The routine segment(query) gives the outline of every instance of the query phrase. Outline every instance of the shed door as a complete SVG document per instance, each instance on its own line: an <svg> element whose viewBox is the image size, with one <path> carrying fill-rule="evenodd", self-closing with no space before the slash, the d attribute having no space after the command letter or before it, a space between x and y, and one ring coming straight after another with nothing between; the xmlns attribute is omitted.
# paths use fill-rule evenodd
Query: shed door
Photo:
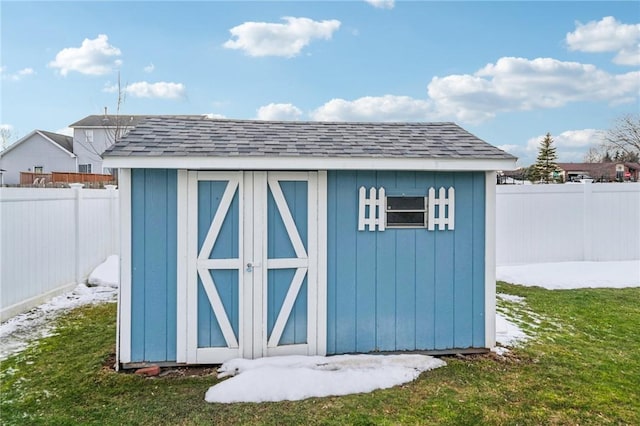
<svg viewBox="0 0 640 426"><path fill-rule="evenodd" d="M219 363L235 357L254 358L271 355L318 353L318 282L317 278L318 258L318 192L317 172L189 172L189 214L188 261L189 277L187 296L187 363Z"/></svg>

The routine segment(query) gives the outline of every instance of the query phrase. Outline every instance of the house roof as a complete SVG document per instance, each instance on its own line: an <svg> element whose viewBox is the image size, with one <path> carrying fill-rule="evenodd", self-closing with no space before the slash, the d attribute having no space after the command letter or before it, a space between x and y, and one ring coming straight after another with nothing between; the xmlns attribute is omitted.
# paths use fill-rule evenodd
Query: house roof
<svg viewBox="0 0 640 426"><path fill-rule="evenodd" d="M149 116L104 153L105 160L121 167L128 163L140 163L139 159L146 158L143 162L151 163L153 158L199 159L201 164L207 163L202 159L213 159L210 163L219 163L214 159L234 159L233 163L238 164L239 159L253 160L256 167L267 159L299 162L308 159L324 160L325 168L333 168L330 160L367 160L370 164L372 159L457 160L494 160L506 162L513 167L516 158L480 139L453 123L397 123L270 121L232 120L211 119L203 116Z"/></svg>
<svg viewBox="0 0 640 426"><path fill-rule="evenodd" d="M147 117L147 115L106 115L90 115L70 125L71 128L77 127L82 128L111 127L124 126L128 127L133 126Z"/></svg>
<svg viewBox="0 0 640 426"><path fill-rule="evenodd" d="M39 132L50 139L54 142L68 151L72 153L73 151L73 137L65 135L55 133L41 130Z"/></svg>
<svg viewBox="0 0 640 426"><path fill-rule="evenodd" d="M617 165L622 165L626 168L633 169L640 169L640 164L636 163L624 162L614 162L586 163L557 163L557 166L561 169L568 172L575 172L595 170L610 170L615 171Z"/></svg>
<svg viewBox="0 0 640 426"><path fill-rule="evenodd" d="M8 147L3 151L0 152L0 156L3 156L15 148L28 140L36 134L38 134L46 140L65 152L70 156L74 158L73 147L73 137L51 132L40 130L34 130Z"/></svg>

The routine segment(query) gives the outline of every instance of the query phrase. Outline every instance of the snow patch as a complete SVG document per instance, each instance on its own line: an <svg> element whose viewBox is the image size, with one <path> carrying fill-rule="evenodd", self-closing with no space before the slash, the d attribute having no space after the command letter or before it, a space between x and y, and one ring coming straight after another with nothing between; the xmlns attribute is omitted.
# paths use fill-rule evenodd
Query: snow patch
<svg viewBox="0 0 640 426"><path fill-rule="evenodd" d="M496 315L496 342L504 346L516 346L530 338L517 324L504 316L504 314L498 313Z"/></svg>
<svg viewBox="0 0 640 426"><path fill-rule="evenodd" d="M538 286L553 290L562 289L595 288L603 287L608 288L640 287L640 259L630 261L598 262L568 262L531 264L512 266L500 266L496 268L496 276L498 280L526 286Z"/></svg>
<svg viewBox="0 0 640 426"><path fill-rule="evenodd" d="M97 269L103 267L96 275L98 281L106 285L99 284L90 287L84 284L80 284L71 291L55 297L43 304L26 312L11 318L0 325L0 339L3 343L0 347L0 360L23 351L29 344L39 339L53 335L52 321L62 314L80 306L108 302L115 302L117 298L117 290L110 279L110 274L114 265L112 258L116 258L116 269L117 267L117 256L110 256L105 263L101 264ZM115 283L117 288L117 279Z"/></svg>
<svg viewBox="0 0 640 426"><path fill-rule="evenodd" d="M115 255L111 255L101 264L93 270L88 279L88 284L96 286L107 286L117 288L119 285L119 256Z"/></svg>
<svg viewBox="0 0 640 426"><path fill-rule="evenodd" d="M286 356L263 358L254 360L234 359L224 363L219 370L219 377L235 376L211 387L204 396L207 402L227 403L240 402L268 402L290 400L300 400L313 397L335 396L357 393L367 393L377 389L385 389L415 380L423 372L447 365L444 361L430 356L414 354L400 355L340 355L328 357L314 356Z"/></svg>
<svg viewBox="0 0 640 426"><path fill-rule="evenodd" d="M512 295L504 293L497 293L496 295L498 299L520 304L524 303L525 299L524 297L515 295Z"/></svg>

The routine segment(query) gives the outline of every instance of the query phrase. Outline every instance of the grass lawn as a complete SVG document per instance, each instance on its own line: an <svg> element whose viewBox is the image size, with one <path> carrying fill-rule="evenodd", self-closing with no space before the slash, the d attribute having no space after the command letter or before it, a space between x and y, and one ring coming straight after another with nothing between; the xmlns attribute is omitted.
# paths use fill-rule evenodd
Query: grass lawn
<svg viewBox="0 0 640 426"><path fill-rule="evenodd" d="M640 289L593 289L556 291L499 284L497 291L526 297L526 306L503 302L503 309L518 311L523 316L539 314L535 339L500 362L490 356L461 358L447 357L448 366L425 373L412 383L400 387L344 397L317 398L296 402L221 405L204 403L204 393L217 380L212 376L143 378L130 374L115 373L102 365L114 350L116 304L83 307L59 319L57 335L42 340L22 353L3 362L0 368L0 419L2 424L114 424L323 424L332 425L355 424L518 424L522 425L557 424L640 424Z"/></svg>

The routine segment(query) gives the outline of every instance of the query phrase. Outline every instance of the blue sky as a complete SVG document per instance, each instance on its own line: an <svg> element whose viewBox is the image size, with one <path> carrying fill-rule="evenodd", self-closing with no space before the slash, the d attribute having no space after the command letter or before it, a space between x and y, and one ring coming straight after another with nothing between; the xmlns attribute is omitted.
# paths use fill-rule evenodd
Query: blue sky
<svg viewBox="0 0 640 426"><path fill-rule="evenodd" d="M102 113L105 106L113 113L117 104L116 84L119 76L125 96L121 114L210 114L225 118L354 121L455 121L479 137L518 156L524 166L535 159L537 142L548 131L554 136L561 161L581 161L590 145L595 144L617 116L639 111L640 75L640 2L426 2L354 1L242 2L1 2L1 98L0 125L10 129L13 141L35 129L59 131L87 115Z"/></svg>

